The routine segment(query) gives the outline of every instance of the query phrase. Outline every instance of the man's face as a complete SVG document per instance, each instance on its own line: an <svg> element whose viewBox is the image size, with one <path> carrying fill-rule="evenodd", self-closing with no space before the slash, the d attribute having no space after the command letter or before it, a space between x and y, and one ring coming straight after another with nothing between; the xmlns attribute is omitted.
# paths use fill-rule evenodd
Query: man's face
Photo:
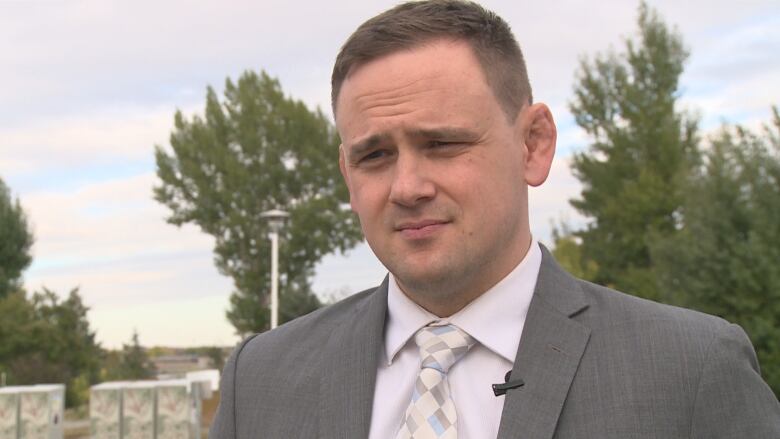
<svg viewBox="0 0 780 439"><path fill-rule="evenodd" d="M380 260L394 275L406 294L428 309L431 302L464 298L467 303L504 277L524 257L530 242L527 208L527 185L524 177L525 153L522 116L510 122L485 81L484 75L469 46L464 42L441 40L386 56L360 66L350 74L343 84L337 103L337 126L343 142L340 152L341 169L349 190L352 209L358 214L367 241Z"/></svg>

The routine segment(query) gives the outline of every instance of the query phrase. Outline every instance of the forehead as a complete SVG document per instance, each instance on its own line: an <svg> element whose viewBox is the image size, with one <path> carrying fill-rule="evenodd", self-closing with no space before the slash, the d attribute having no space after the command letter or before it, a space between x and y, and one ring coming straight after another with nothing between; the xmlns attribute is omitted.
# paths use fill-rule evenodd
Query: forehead
<svg viewBox="0 0 780 439"><path fill-rule="evenodd" d="M337 102L336 123L343 140L347 141L346 137L362 135L369 125L393 122L440 124L444 121L455 122L459 119L472 119L485 114L489 107L498 105L486 82L483 72L470 46L465 41L437 40L413 48L399 51L363 64L352 70L343 83Z"/></svg>

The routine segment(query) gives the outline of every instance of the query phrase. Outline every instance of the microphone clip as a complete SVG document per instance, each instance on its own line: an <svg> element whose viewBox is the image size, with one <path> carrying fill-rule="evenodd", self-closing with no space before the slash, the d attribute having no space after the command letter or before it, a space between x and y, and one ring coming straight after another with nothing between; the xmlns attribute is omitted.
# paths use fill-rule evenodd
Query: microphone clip
<svg viewBox="0 0 780 439"><path fill-rule="evenodd" d="M522 379L510 380L511 371L508 371L505 377L505 383L501 384L492 384L492 388L495 396L497 397L506 394L508 390L521 387L525 384Z"/></svg>

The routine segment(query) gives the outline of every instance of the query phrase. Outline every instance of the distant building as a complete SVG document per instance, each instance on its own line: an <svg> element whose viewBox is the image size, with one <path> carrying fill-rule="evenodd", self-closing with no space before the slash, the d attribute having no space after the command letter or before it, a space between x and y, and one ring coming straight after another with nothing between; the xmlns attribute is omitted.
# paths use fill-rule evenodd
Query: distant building
<svg viewBox="0 0 780 439"><path fill-rule="evenodd" d="M165 355L152 358L151 360L155 367L158 376L173 377L183 377L186 373L195 371L213 368L212 361L209 357L192 354L182 354L178 355Z"/></svg>

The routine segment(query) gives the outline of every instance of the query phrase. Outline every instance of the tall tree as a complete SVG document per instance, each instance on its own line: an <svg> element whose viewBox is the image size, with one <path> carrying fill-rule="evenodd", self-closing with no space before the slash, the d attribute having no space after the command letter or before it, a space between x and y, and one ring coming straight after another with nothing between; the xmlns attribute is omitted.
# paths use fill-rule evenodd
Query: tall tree
<svg viewBox="0 0 780 439"><path fill-rule="evenodd" d="M62 300L52 291L45 288L28 299L22 291L15 292L0 300L0 370L8 374L10 384L66 383L66 403L69 407L86 403L89 385L98 381L101 351L87 320L88 308L84 306L77 289L72 290L66 299Z"/></svg>
<svg viewBox="0 0 780 439"><path fill-rule="evenodd" d="M582 247L581 240L571 229L568 224L562 222L561 224L553 226L552 233L553 248L552 253L558 263L571 274L576 277L583 279L591 279L595 277L598 269L597 264L592 260L586 260L582 253Z"/></svg>
<svg viewBox="0 0 780 439"><path fill-rule="evenodd" d="M87 317L88 308L84 305L77 288L72 289L64 300L46 287L28 297L21 285L21 274L31 262L30 248L33 242L32 234L28 230L27 219L18 199L12 201L9 189L0 178L0 372L5 373L9 384L34 384L50 382L66 384L66 404L69 408L87 402L89 386L99 380L99 364L102 351L89 324Z"/></svg>
<svg viewBox="0 0 780 439"><path fill-rule="evenodd" d="M211 360L211 364L214 369L221 371L224 369L225 361L225 353L223 348L218 346L212 346L205 349L205 355Z"/></svg>
<svg viewBox="0 0 780 439"><path fill-rule="evenodd" d="M280 261L280 298L283 318L303 314L320 305L310 290L310 279L315 265L323 256L336 250L344 251L355 245L361 237L359 225L352 214L340 208L348 199L346 188L341 183L336 158L339 141L335 129L320 110L310 111L303 102L285 96L278 81L264 73L245 72L236 83L227 78L222 102L210 86L207 90L205 114L187 119L178 111L175 116L175 128L170 138L172 153L156 147L157 174L162 183L155 188L155 198L170 208L169 222L178 225L193 223L215 238L215 263L221 272L233 278L236 290L231 297L231 307L227 315L239 334L262 331L268 328L270 319L267 308L270 276L268 225L259 215L264 211L281 207L290 212L290 224L281 232Z"/></svg>
<svg viewBox="0 0 780 439"><path fill-rule="evenodd" d="M659 294L653 276L649 246L652 235L673 233L676 229L676 214L682 201L682 185L688 172L697 161L697 122L675 108L678 95L678 82L688 53L679 34L668 28L655 12L642 3L639 9L639 41L627 39L624 52L597 56L593 61L583 60L577 77L571 109L577 122L593 140L587 151L575 155L572 166L574 174L583 184L581 197L571 201L572 205L590 220L588 226L577 234L581 237L584 259L594 261L597 270L592 280L642 296L657 299Z"/></svg>
<svg viewBox="0 0 780 439"><path fill-rule="evenodd" d="M131 340L130 344L124 344L119 357L118 369L109 376L113 379L126 380L139 380L152 378L154 375L154 369L149 359L145 349L140 344L139 337L137 331L134 331Z"/></svg>
<svg viewBox="0 0 780 439"><path fill-rule="evenodd" d="M723 317L742 326L751 337L762 366L762 375L780 398L780 263L780 135L780 115L775 107L773 122L765 127L764 135L757 135L742 128L725 128L712 142L704 158L706 163L691 179L681 213L682 229L677 234L658 237L652 247L658 278L666 301Z"/></svg>
<svg viewBox="0 0 780 439"><path fill-rule="evenodd" d="M0 298L6 297L12 292L20 289L21 274L31 263L30 249L34 239L28 228L26 217L18 199L12 200L9 188L5 184L0 178Z"/></svg>

